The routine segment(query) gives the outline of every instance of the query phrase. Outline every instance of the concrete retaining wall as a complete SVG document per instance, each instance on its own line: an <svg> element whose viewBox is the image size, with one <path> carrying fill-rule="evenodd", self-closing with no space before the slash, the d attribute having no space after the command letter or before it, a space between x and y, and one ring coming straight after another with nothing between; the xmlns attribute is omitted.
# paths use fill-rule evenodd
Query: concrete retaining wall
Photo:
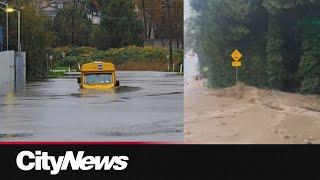
<svg viewBox="0 0 320 180"><path fill-rule="evenodd" d="M22 51L22 58L19 58L18 54L13 51L3 51L5 52L0 52L0 96L4 95L18 91L23 88L26 82L26 53Z"/></svg>
<svg viewBox="0 0 320 180"><path fill-rule="evenodd" d="M14 91L14 86L15 82L14 81L15 77L14 70L14 60L15 56L14 51L7 51L3 52L0 52L0 95L3 95L8 93Z"/></svg>

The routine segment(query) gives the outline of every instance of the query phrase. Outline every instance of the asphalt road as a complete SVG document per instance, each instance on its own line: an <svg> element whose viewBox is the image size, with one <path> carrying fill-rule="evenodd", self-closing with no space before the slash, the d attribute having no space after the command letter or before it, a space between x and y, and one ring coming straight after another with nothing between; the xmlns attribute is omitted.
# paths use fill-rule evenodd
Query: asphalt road
<svg viewBox="0 0 320 180"><path fill-rule="evenodd" d="M76 79L68 79L64 78L52 79L46 79L29 82L23 90L18 93L14 94L9 93L0 97L0 141L147 141L178 142L183 141L183 77L169 73L155 72L118 72L118 80L120 80L120 87L118 90L102 91L88 91L80 90Z"/></svg>

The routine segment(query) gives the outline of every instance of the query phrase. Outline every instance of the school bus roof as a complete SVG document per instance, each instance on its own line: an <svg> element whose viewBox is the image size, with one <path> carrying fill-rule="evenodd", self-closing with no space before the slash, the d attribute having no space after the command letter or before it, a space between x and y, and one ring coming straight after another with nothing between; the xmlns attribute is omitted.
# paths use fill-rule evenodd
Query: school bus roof
<svg viewBox="0 0 320 180"><path fill-rule="evenodd" d="M115 71L115 68L113 64L112 63L102 62L95 62L91 63L87 63L82 65L80 71L83 72L92 72L109 71Z"/></svg>

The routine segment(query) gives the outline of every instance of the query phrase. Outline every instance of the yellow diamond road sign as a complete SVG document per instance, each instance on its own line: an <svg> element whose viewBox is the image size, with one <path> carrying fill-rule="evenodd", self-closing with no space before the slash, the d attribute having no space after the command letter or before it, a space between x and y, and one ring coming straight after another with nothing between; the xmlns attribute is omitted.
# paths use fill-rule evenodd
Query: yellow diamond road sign
<svg viewBox="0 0 320 180"><path fill-rule="evenodd" d="M232 64L233 67L241 67L242 64L241 61L235 61L237 62L233 61Z"/></svg>
<svg viewBox="0 0 320 180"><path fill-rule="evenodd" d="M238 50L234 50L232 54L231 55L232 59L235 61L239 61L242 57L242 55L240 51Z"/></svg>

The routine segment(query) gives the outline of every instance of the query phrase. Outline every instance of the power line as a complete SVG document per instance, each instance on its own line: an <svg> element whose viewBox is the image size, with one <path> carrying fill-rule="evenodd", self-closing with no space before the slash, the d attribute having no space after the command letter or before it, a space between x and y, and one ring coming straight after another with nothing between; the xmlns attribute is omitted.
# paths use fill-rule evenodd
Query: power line
<svg viewBox="0 0 320 180"><path fill-rule="evenodd" d="M103 16L100 18L104 19L117 20L138 20L138 18L129 18L123 17L121 18L108 16L104 17Z"/></svg>

